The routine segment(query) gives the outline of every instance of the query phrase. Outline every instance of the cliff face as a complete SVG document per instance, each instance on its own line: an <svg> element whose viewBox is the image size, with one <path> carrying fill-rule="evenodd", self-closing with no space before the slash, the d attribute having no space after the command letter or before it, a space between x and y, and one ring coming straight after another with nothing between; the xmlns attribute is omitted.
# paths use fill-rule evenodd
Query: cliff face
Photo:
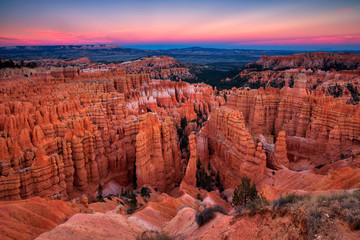
<svg viewBox="0 0 360 240"><path fill-rule="evenodd" d="M337 160L342 152L349 151L358 145L360 133L359 116L359 109L358 105L348 105L341 99L335 99L331 96L325 96L321 91L316 91L310 94L306 87L306 79L305 75L298 75L295 79L294 88L286 87L280 90L271 88L255 90L238 90L232 91L228 98L228 106L233 109L237 109L244 114L244 118L252 134L275 134L276 137L280 131L285 131L287 137L286 144L287 142L288 155L293 160L300 158L311 158L315 163L322 164Z"/></svg>
<svg viewBox="0 0 360 240"><path fill-rule="evenodd" d="M210 114L209 122L204 128L207 130L205 134L207 138L211 165L217 170L224 186L226 188L235 186L241 182L241 177L246 175L255 181L261 180L265 173L266 165L266 156L260 142L257 146L254 142L252 137L245 127L245 121L242 113L237 110L234 110L227 107L220 107Z"/></svg>
<svg viewBox="0 0 360 240"><path fill-rule="evenodd" d="M172 187L172 184L179 182L182 176L181 157L176 130L169 117L163 121L159 121L156 115L149 113L142 116L139 119L140 123L139 128L139 132L136 137L136 166L137 184L140 186L147 184L153 186L157 186L162 193Z"/></svg>
<svg viewBox="0 0 360 240"><path fill-rule="evenodd" d="M261 87L272 87L276 88L293 87L295 78L300 74L304 74L306 79L306 88L310 91L321 91L328 96L330 95L336 98L340 97L346 100L348 104L357 104L360 100L360 87L359 83L360 77L360 59L359 54L339 53L314 52L310 53L295 54L288 56L283 56L269 57L263 56L259 61L249 64L236 75L231 81L235 84L240 81L251 88L257 89Z"/></svg>
<svg viewBox="0 0 360 240"><path fill-rule="evenodd" d="M194 78L196 77L188 71L190 70L184 66L180 63L171 57L165 56L154 56L150 57L145 57L138 59L122 63L117 67L127 73L148 73L152 79L169 79L174 80Z"/></svg>
<svg viewBox="0 0 360 240"><path fill-rule="evenodd" d="M316 52L305 53L295 54L287 56L262 56L260 60L254 63L261 66L264 68L278 69L289 68L305 67L307 69L311 69L316 70L321 69L321 70L333 68L338 69L344 70L348 70L357 69L360 65L360 58L359 54L345 53Z"/></svg>

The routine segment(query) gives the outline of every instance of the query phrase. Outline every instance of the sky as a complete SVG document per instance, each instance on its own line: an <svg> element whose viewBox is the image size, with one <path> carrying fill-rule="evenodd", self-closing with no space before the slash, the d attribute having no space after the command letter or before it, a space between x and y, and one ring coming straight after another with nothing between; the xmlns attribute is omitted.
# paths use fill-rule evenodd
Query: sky
<svg viewBox="0 0 360 240"><path fill-rule="evenodd" d="M155 1L147 0L112 1L108 0L96 1L75 0L71 1L63 0L48 0L44 1L34 0L0 0L0 46L39 45L117 44L124 47L151 48L149 49L198 46L205 47L298 50L360 50L360 0L344 0L340 1L330 0L254 0L250 1L236 0L224 0L220 1L210 0L203 1L197 0L188 1L160 0Z"/></svg>

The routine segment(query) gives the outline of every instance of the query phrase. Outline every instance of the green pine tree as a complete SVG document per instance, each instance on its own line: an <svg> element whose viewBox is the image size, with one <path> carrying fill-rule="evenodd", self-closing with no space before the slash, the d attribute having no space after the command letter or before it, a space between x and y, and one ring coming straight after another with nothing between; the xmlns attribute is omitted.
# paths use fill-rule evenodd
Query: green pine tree
<svg viewBox="0 0 360 240"><path fill-rule="evenodd" d="M97 198L99 200L103 200L103 188L101 184L99 183L98 187L98 191Z"/></svg>
<svg viewBox="0 0 360 240"><path fill-rule="evenodd" d="M251 181L249 177L244 176L241 180L241 184L237 186L237 187L234 191L232 203L236 206L245 205L259 197L257 192L255 182L251 187L250 181Z"/></svg>

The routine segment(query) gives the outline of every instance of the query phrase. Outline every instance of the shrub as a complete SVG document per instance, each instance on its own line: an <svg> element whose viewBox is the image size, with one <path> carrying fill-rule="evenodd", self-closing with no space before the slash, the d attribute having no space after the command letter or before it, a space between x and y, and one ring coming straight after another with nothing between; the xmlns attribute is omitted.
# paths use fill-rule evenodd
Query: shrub
<svg viewBox="0 0 360 240"><path fill-rule="evenodd" d="M131 214L135 212L135 209L131 208L128 208L126 211L126 213L130 215Z"/></svg>
<svg viewBox="0 0 360 240"><path fill-rule="evenodd" d="M241 216L242 214L247 212L250 215L248 216L252 216L254 215L265 207L269 205L270 204L266 199L261 196L260 197L250 202L245 206L241 208L237 208L236 210L238 214L238 216Z"/></svg>
<svg viewBox="0 0 360 240"><path fill-rule="evenodd" d="M320 195L316 196L306 195L301 196L293 194L286 195L285 197L282 196L273 202L274 208L278 207L277 209L273 209L275 213L280 213L280 215L291 213L297 215L296 218L304 218L306 233L309 239L314 239L315 234L326 234L328 224L333 221L334 218L339 218L348 223L349 228L352 230L360 230L360 189L350 192L348 191L340 192L333 194Z"/></svg>
<svg viewBox="0 0 360 240"><path fill-rule="evenodd" d="M355 214L354 215L350 214L349 214L345 217L345 221L348 222L349 226L351 230L360 230L360 216Z"/></svg>
<svg viewBox="0 0 360 240"><path fill-rule="evenodd" d="M316 233L317 233L321 226L321 221L322 213L318 208L317 206L313 206L310 210L307 220L307 227L308 237L309 239L313 239Z"/></svg>
<svg viewBox="0 0 360 240"><path fill-rule="evenodd" d="M226 215L227 214L225 210L222 206L218 205L217 205L213 207L206 208L201 212L197 212L195 219L199 227L203 226L205 224L210 221L215 217L215 213L218 212L219 212Z"/></svg>
<svg viewBox="0 0 360 240"><path fill-rule="evenodd" d="M292 204L297 202L300 201L304 200L304 196L302 196L294 194L289 194L284 197L280 195L280 198L273 201L273 205L278 207L280 208L288 204Z"/></svg>
<svg viewBox="0 0 360 240"><path fill-rule="evenodd" d="M141 196L144 197L150 197L150 192L151 192L149 188L145 187L142 187L140 191Z"/></svg>

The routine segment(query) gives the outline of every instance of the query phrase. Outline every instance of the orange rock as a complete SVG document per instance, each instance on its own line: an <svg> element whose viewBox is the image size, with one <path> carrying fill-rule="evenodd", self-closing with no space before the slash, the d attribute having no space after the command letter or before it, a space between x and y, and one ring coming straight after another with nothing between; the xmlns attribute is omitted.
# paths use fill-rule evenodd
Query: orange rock
<svg viewBox="0 0 360 240"><path fill-rule="evenodd" d="M285 168L283 167L289 168L289 161L287 157L286 142L286 134L284 131L280 131L278 134L277 140L276 140L274 152L273 152L271 157L269 159L268 163L269 167L274 169L278 169Z"/></svg>
<svg viewBox="0 0 360 240"><path fill-rule="evenodd" d="M213 112L210 116L209 124L204 127L210 128L207 130L209 141L209 151L212 153L210 158L211 164L219 173L221 181L225 188L233 187L237 185L241 182L241 177L246 175L256 182L260 181L265 176L266 162L266 156L260 145L256 150L255 144L251 136L247 131L245 127L245 123L243 115L239 111L224 107L220 107Z"/></svg>
<svg viewBox="0 0 360 240"><path fill-rule="evenodd" d="M188 145L190 153L190 156L186 170L186 172L184 177L182 180L182 181L191 186L196 187L196 183L197 157L196 141L196 137L194 133L191 133L189 137L189 145Z"/></svg>

